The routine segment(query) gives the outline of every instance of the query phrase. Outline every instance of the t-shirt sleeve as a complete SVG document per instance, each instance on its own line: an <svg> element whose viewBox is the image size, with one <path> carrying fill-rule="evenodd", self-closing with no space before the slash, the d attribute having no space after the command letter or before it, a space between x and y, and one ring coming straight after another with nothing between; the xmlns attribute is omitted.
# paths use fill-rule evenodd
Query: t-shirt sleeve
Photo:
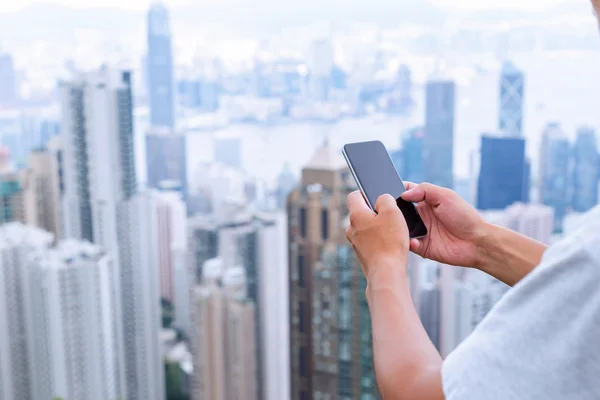
<svg viewBox="0 0 600 400"><path fill-rule="evenodd" d="M473 332L444 362L442 370L443 389L447 400L480 399L494 400L525 399L600 399L600 270L600 225L597 219L584 229L547 250L540 265L506 294L490 312Z"/></svg>

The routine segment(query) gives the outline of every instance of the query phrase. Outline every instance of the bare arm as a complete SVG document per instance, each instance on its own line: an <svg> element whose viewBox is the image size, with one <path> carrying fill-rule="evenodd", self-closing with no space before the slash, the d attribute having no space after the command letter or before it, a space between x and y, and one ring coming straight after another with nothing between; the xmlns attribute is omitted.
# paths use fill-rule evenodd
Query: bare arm
<svg viewBox="0 0 600 400"><path fill-rule="evenodd" d="M479 254L477 263L473 266L479 269L507 284L513 286L534 269L540 262L543 254L547 248L545 245L525 236L502 227L487 224L479 240Z"/></svg>
<svg viewBox="0 0 600 400"><path fill-rule="evenodd" d="M395 264L380 270L381 274L372 276L367 289L367 297L372 319L374 360L378 386L383 399L388 400L444 400L441 373L442 359L423 328L410 296L405 268L400 268Z"/></svg>

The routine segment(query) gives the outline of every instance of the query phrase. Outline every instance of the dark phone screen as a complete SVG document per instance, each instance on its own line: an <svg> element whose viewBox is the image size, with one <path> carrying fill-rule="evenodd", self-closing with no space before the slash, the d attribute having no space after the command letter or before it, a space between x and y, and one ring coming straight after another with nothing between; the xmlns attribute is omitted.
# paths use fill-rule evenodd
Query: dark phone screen
<svg viewBox="0 0 600 400"><path fill-rule="evenodd" d="M343 147L349 164L355 175L357 182L362 189L364 195L367 199L370 206L374 209L377 199L383 194L389 194L394 197L406 220L411 237L420 237L427 234L427 230L414 205L410 202L403 200L400 196L406 189L384 145L378 141L347 144Z"/></svg>

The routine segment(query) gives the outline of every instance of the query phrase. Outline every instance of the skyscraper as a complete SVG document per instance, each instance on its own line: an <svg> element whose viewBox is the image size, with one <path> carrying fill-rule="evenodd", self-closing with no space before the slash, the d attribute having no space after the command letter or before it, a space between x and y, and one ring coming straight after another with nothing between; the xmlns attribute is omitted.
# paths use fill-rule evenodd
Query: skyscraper
<svg viewBox="0 0 600 400"><path fill-rule="evenodd" d="M573 151L574 164L573 179L573 189L571 205L576 212L586 212L595 206L598 202L598 185L599 169L597 143L595 131L591 128L587 127L583 127L579 129Z"/></svg>
<svg viewBox="0 0 600 400"><path fill-rule="evenodd" d="M185 250L187 230L186 225L186 211L185 204L181 201L180 196L177 192L162 192L158 194L157 216L158 220L158 243L160 282L160 298L173 302L174 298L174 281L176 250Z"/></svg>
<svg viewBox="0 0 600 400"><path fill-rule="evenodd" d="M32 323L31 338L32 370L35 381L32 385L36 394L33 398L76 398L98 400L125 398L120 353L121 349L116 309L120 300L113 289L115 279L113 261L102 249L91 244L71 239L59 244L56 249L36 256L30 261L29 283L30 319Z"/></svg>
<svg viewBox="0 0 600 400"><path fill-rule="evenodd" d="M207 260L216 257L222 260L225 271L233 265L243 268L245 276L244 281L246 297L257 307L254 312L255 320L256 355L257 399L275 400L289 396L286 373L280 366L289 364L287 351L282 350L275 353L269 350L276 346L285 348L289 347L287 327L281 326L281 320L288 317L286 305L288 303L287 274L281 267L285 262L285 235L282 229L283 222L279 215L248 212L245 206L229 212L227 216L206 218L201 216L191 219L189 225L189 247L192 269L197 276L204 276L202 270Z"/></svg>
<svg viewBox="0 0 600 400"><path fill-rule="evenodd" d="M425 172L424 177L426 182L449 188L453 188L453 167L455 104L455 83L451 81L436 81L427 81L426 88L425 134L423 143Z"/></svg>
<svg viewBox="0 0 600 400"><path fill-rule="evenodd" d="M17 98L17 84L14 64L11 55L0 53L0 105L14 102Z"/></svg>
<svg viewBox="0 0 600 400"><path fill-rule="evenodd" d="M562 229L562 221L567 211L569 203L569 185L570 179L569 166L571 150L569 142L558 123L549 123L543 133L540 154L540 202L553 208L555 212L555 229L560 232Z"/></svg>
<svg viewBox="0 0 600 400"><path fill-rule="evenodd" d="M24 184L26 175L21 173L6 171L8 172L0 172L0 225L4 223L16 221L24 223L28 223L31 219L32 215L31 210L26 208Z"/></svg>
<svg viewBox="0 0 600 400"><path fill-rule="evenodd" d="M83 239L98 244L111 251L117 248L116 209L117 203L130 197L136 191L132 106L131 73L126 71L113 71L103 67L98 71L85 75L75 76L72 80L61 82L62 138L62 167L64 184L63 203L64 237Z"/></svg>
<svg viewBox="0 0 600 400"><path fill-rule="evenodd" d="M186 136L182 133L173 132L172 130L163 128L151 128L146 134L146 154L148 187L160 190L175 190L180 192L184 200L187 200L187 167Z"/></svg>
<svg viewBox="0 0 600 400"><path fill-rule="evenodd" d="M60 180L57 154L54 150L45 149L32 152L29 157L28 168L25 173L27 178L27 184L25 188L25 198L27 202L31 202L30 208L36 211L35 212L30 223L35 226L54 234L56 241L62 237Z"/></svg>
<svg viewBox="0 0 600 400"><path fill-rule="evenodd" d="M402 138L402 146L403 154L401 166L396 165L403 180L420 183L425 181L424 148L423 149L425 133L423 127L415 127L405 132Z"/></svg>
<svg viewBox="0 0 600 400"><path fill-rule="evenodd" d="M373 398L377 393L372 370L372 353L370 339L370 320L364 297L365 282L358 264L346 240L344 232L347 213L346 197L354 188L348 169L336 153L325 144L302 171L301 186L291 193L288 202L289 269L290 287L290 333L291 399L296 400L315 398Z"/></svg>
<svg viewBox="0 0 600 400"><path fill-rule="evenodd" d="M168 11L164 5L160 3L155 3L149 8L147 19L147 44L148 48L147 59L148 87L151 117L151 125L157 127L166 127L172 129L175 127L175 115L173 65L172 54L171 31Z"/></svg>
<svg viewBox="0 0 600 400"><path fill-rule="evenodd" d="M159 196L154 192L150 191L137 194L120 204L118 209L121 271L121 287L125 364L127 391L127 398L134 400L162 400L165 396L164 375L159 333L161 326L160 282L159 259Z"/></svg>
<svg viewBox="0 0 600 400"><path fill-rule="evenodd" d="M510 62L505 62L502 68L500 84L499 130L505 135L509 137L522 137L524 90L524 73L518 69Z"/></svg>
<svg viewBox="0 0 600 400"><path fill-rule="evenodd" d="M521 138L514 138L502 137L485 134L481 138L481 156L478 189L477 208L481 210L503 209L517 202L526 202L528 198L529 186L529 170L526 166L525 149L525 140Z"/></svg>
<svg viewBox="0 0 600 400"><path fill-rule="evenodd" d="M53 240L52 235L35 228L25 226L20 223L9 223L0 226L0 350L0 395L1 399L20 400L31 400L36 388L34 378L32 374L32 361L35 354L32 348L32 326L27 314L32 310L29 306L31 292L28 290L29 270L27 269L29 256L42 252L47 252Z"/></svg>
<svg viewBox="0 0 600 400"><path fill-rule="evenodd" d="M243 268L230 266L226 269L220 259L208 260L203 270L203 283L195 291L195 319L196 329L194 329L196 378L194 393L195 398L219 400L234 399L258 400L258 392L256 386L259 382L257 372L255 325L255 305L246 295L245 273Z"/></svg>

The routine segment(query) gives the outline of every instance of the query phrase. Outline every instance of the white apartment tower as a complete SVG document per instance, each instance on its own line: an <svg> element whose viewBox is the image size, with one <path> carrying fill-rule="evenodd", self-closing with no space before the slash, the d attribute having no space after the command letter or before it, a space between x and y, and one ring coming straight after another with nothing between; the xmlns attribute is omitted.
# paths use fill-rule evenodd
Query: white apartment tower
<svg viewBox="0 0 600 400"><path fill-rule="evenodd" d="M30 303L31 351L34 399L58 398L100 400L124 398L122 379L122 368L119 358L120 351L117 313L115 307L119 300L114 294L113 286L115 282L113 261L101 248L86 242L71 239L60 243L57 248L37 255L30 260L27 267L30 271L28 285Z"/></svg>
<svg viewBox="0 0 600 400"><path fill-rule="evenodd" d="M62 119L62 152L64 184L63 204L65 237L83 239L102 246L110 252L117 248L116 207L119 202L132 196L136 190L132 110L131 73L127 71L117 71L103 68L95 72L81 75L60 83Z"/></svg>
<svg viewBox="0 0 600 400"><path fill-rule="evenodd" d="M161 400L165 398L164 374L159 334L161 323L159 254L158 242L159 244L158 211L161 197L155 192L149 191L137 194L120 205L118 210L120 247L121 275L121 295L123 314L123 330L125 345L125 365L128 400Z"/></svg>
<svg viewBox="0 0 600 400"><path fill-rule="evenodd" d="M29 291L27 286L29 273L27 266L28 258L34 254L46 252L53 240L52 235L37 229L16 222L0 226L0 398L8 400L29 400L33 398L35 386L31 370L33 352L30 347L32 331L31 319L28 314L29 308Z"/></svg>

